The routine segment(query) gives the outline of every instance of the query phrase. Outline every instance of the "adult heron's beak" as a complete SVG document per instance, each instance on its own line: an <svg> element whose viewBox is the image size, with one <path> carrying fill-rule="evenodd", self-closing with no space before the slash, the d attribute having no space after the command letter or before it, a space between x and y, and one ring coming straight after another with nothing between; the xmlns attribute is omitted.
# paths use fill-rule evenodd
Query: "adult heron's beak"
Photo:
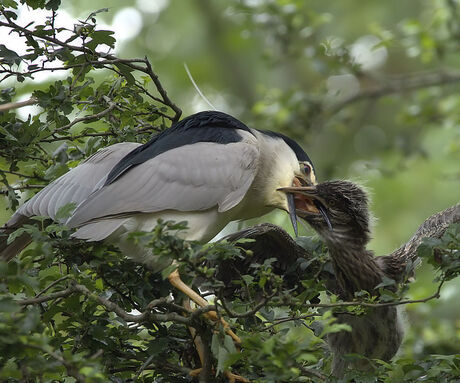
<svg viewBox="0 0 460 383"><path fill-rule="evenodd" d="M333 230L332 225L328 216L326 208L318 194L316 186L294 186L290 187L284 187L276 189L285 193L286 193L290 218L297 236L297 212L300 217L313 214L320 214L323 218L330 230Z"/></svg>
<svg viewBox="0 0 460 383"><path fill-rule="evenodd" d="M296 212L295 199L293 194L289 193L286 194L288 205L288 210L291 221L296 237L298 236L297 216Z"/></svg>

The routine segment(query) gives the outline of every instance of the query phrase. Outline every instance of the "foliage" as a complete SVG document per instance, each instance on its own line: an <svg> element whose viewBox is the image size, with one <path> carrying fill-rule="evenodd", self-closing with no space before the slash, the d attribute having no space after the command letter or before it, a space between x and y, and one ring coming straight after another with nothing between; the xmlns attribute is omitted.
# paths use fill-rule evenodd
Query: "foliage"
<svg viewBox="0 0 460 383"><path fill-rule="evenodd" d="M70 231L59 225L49 225L45 232L32 225L25 229L37 240L37 246L27 249L21 259L0 265L1 297L0 335L1 339L0 362L3 367L0 376L10 382L26 379L48 381L70 376L81 382L130 381L135 377L147 382L186 382L186 372L199 363L188 327L195 328L209 348L216 374L230 367L253 381L268 382L289 381L293 382L322 381L327 377L330 355L324 340L327 333L348 330L346 326L336 324L331 312L347 310L359 315L369 308L356 303L345 306L331 296L330 304L316 304L316 296L325 288L311 271L295 281L296 286L289 286L275 273L276 259L270 259L260 263L251 261L250 272L234 282L237 288L229 299L222 295L228 286L219 281L219 266L224 260L237 261L242 255L239 250L224 242L211 245L201 245L177 239L176 232L184 228L183 224L160 223L153 233L135 233L139 240L166 261L176 260L186 281L198 281L201 287L214 293L220 299L208 308L216 309L226 318L232 318L232 326L242 338L242 351L237 351L230 337L216 324L180 305L181 297L165 279L167 273L152 271L123 257L118 250L99 243L78 242L69 238ZM375 360L376 369L372 374L354 371L349 372L346 379L358 381L410 381L424 376L427 381L450 381L459 377L460 357L436 355L424 361L402 358L395 364ZM443 253L458 258L459 238L459 224L451 228L440 241L425 243L422 250L442 269L441 282L460 272L458 261L439 266L436 254ZM321 260L321 268L328 269L322 246L305 237L300 242L307 250L315 249L312 259ZM373 298L366 299L361 302L372 306L379 303Z"/></svg>
<svg viewBox="0 0 460 383"><path fill-rule="evenodd" d="M185 280L217 296L210 306L194 312L181 304L183 297L165 280L169 267L157 273L122 257L118 249L99 243L75 242L66 228L38 217L35 224L24 228L34 239L34 245L9 264L0 263L0 379L9 382L29 381L104 382L187 382L190 370L200 365L189 327L195 328L207 348L209 381L224 381L223 372L229 368L253 381L270 382L334 381L329 376L331 357L324 340L328 333L349 330L334 321L333 311L347 311L359 315L379 304L407 302L408 285L400 286L396 294L382 286L380 299L361 292L355 302L342 303L334 296L328 296L319 270L332 271L324 247L316 240L302 236L298 241L313 257L298 262L303 274L284 278L277 274L277 259L251 260L248 271L235 280L229 298L226 284L220 280L219 264L252 258L250 254L228 243L201 245L180 240L174 233L184 227L180 224L160 223L153 233L135 233L136 240L162 257L166 265L176 261ZM16 25L17 1L2 1L0 26L23 38L28 52L17 53L12 46L0 45L0 66L2 103L10 103L32 83L31 101L42 109L24 120L11 110L0 113L0 178L10 207L15 208L21 196L18 191L38 190L102 147L121 141L145 142L154 133L177 121L182 113L166 93L148 59L121 59L112 52L116 41L111 31L98 28L97 21L107 10L97 10L71 27L55 28L54 24L60 1L25 1L31 9L49 9L49 16L45 24ZM317 130L309 129L309 135L336 133L323 169L331 175L330 165L353 155L346 151L362 128L349 122L366 113L365 107L357 112L346 107L361 101L367 104L387 95L397 95L385 105L382 115L391 116L402 92L419 88L431 88L416 95L396 113L399 123L390 134L401 142L394 162L419 150L422 134L442 118L446 128L458 127L458 97L452 92L441 92L432 86L458 82L460 77L455 71L441 71L383 78L363 69L350 52L350 42L327 35L327 26L333 22L331 15L302 1L235 2L230 18L237 18L250 34L266 37L261 53L270 65L279 65L287 58L293 59L295 72L309 77L350 74L374 86L351 96L338 98L321 82L293 86L286 90L276 87L262 90L259 100L252 105L253 118L266 128L282 129L295 138L305 137L305 132L292 128L310 120ZM425 64L437 60L447 60L458 47L458 19L437 2L432 31L421 20L405 19L393 33L374 23L374 33L382 39L377 46L397 46ZM443 355L439 352L417 356L403 355L392 364L376 360L374 372L348 371L344 381L369 382L417 381L448 382L460 379L460 356L450 349ZM419 253L440 271L436 281L439 285L459 275L459 226L453 226L442 239L425 241ZM212 309L224 317L243 340L240 352L220 326L200 314ZM33 78L42 72L65 72L64 78L39 84ZM240 99L249 100L247 93L241 95L235 75L234 88ZM385 145L372 144L378 153L385 152ZM443 98L436 106L430 102L437 95ZM424 122L425 128L412 129ZM383 171L393 171L384 165Z"/></svg>

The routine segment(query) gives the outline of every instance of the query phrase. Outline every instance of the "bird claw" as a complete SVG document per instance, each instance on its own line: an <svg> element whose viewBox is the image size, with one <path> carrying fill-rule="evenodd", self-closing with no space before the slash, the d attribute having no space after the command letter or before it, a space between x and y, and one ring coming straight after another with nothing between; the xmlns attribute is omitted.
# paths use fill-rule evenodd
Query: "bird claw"
<svg viewBox="0 0 460 383"><path fill-rule="evenodd" d="M224 373L225 375L228 379L228 383L242 382L243 383L249 383L251 382L247 379L239 375L234 374L231 372L227 370Z"/></svg>
<svg viewBox="0 0 460 383"><path fill-rule="evenodd" d="M202 372L203 368L202 367L200 368L194 369L189 372L189 375L194 378L198 377L201 372Z"/></svg>
<svg viewBox="0 0 460 383"><path fill-rule="evenodd" d="M240 382L245 383L249 383L251 382L247 379L239 375L233 373L227 370L223 372L225 376L228 380L228 383L233 383ZM196 368L198 369L191 370L189 373L190 377L197 378L201 372L202 372L203 368Z"/></svg>
<svg viewBox="0 0 460 383"><path fill-rule="evenodd" d="M207 313L206 312L206 316L213 321L217 322L219 321L223 327L226 334L230 336L236 344L237 346L241 344L241 340L231 329L229 324L224 319L219 317L215 311L211 311Z"/></svg>

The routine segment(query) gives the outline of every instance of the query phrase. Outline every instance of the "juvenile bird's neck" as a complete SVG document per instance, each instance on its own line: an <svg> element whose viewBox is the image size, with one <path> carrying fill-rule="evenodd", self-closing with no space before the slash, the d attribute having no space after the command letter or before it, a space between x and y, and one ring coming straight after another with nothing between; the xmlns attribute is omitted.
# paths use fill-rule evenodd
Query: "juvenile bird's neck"
<svg viewBox="0 0 460 383"><path fill-rule="evenodd" d="M336 243L328 243L328 245L335 273L340 289L338 293L341 298L345 300L352 300L355 293L361 290L365 290L374 295L376 294L375 287L382 282L383 272L377 264L371 251L366 250L365 246L353 245L355 246L340 246Z"/></svg>

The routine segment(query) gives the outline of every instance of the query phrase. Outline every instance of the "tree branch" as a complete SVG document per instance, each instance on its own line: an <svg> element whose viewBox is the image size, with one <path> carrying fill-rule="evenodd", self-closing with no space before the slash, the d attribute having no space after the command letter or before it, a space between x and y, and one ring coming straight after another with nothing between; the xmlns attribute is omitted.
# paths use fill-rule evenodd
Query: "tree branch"
<svg viewBox="0 0 460 383"><path fill-rule="evenodd" d="M123 64L134 70L142 72L148 75L152 80L161 98L155 98L156 101L160 102L169 107L173 110L175 114L171 119L174 123L178 121L182 113L181 109L171 100L158 77L154 71L147 57L143 59L122 59L112 55L91 50L83 44L83 46L74 45L64 42L53 36L54 37L32 31L13 22L6 12L0 9L0 13L4 16L7 22L0 21L0 26L6 27L26 36L53 44L60 47L66 48L72 51L82 52L90 57L96 57L97 60L88 59L85 63L77 65L91 65L104 67L105 64L115 65L119 64ZM148 92L145 88L141 87L144 92ZM39 68L42 70L49 70L45 68ZM109 69L116 71L115 67ZM136 63L144 64L138 66ZM58 70L56 67L52 70ZM32 104L35 102L29 100ZM11 105L6 108L12 108ZM64 68L68 69L65 65Z"/></svg>
<svg viewBox="0 0 460 383"><path fill-rule="evenodd" d="M45 302L59 298L69 296L75 292L75 289L72 287L70 287L64 290L55 292L45 296L38 296L34 298L19 300L18 303L23 306L37 304Z"/></svg>
<svg viewBox="0 0 460 383"><path fill-rule="evenodd" d="M13 102L2 104L0 104L0 113L25 106L33 105L37 103L37 99L33 97L29 99L24 101L17 102Z"/></svg>
<svg viewBox="0 0 460 383"><path fill-rule="evenodd" d="M451 70L444 70L425 73L402 74L388 78L379 85L368 89L365 89L354 95L330 107L327 111L328 114L335 114L351 104L368 99L375 99L392 94L406 92L434 86L455 84L460 82L460 72Z"/></svg>
<svg viewBox="0 0 460 383"><path fill-rule="evenodd" d="M73 284L73 289L96 301L103 306L109 311L113 312L123 319L128 322L143 322L148 320L152 320L160 322L174 322L189 325L191 320L174 312L163 314L157 313L153 313L149 310L147 310L142 313L138 315L129 314L124 310L116 304L90 291L89 289L82 285L77 284Z"/></svg>

